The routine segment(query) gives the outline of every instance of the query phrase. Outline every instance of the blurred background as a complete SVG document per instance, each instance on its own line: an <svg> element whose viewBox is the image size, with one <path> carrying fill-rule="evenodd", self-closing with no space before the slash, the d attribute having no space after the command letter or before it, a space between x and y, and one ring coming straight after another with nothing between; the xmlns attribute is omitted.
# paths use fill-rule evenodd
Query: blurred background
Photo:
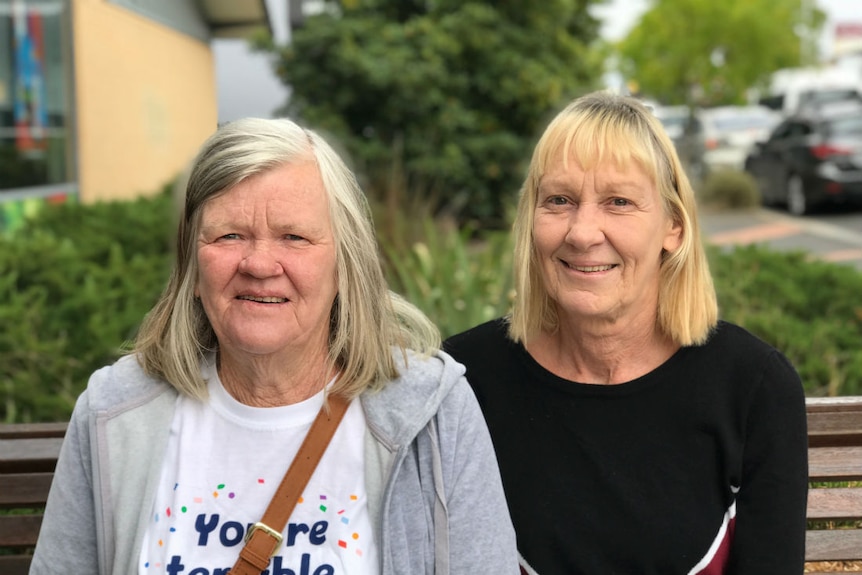
<svg viewBox="0 0 862 575"><path fill-rule="evenodd" d="M644 98L666 125L695 180L718 168L746 169L746 158L782 119L817 102L858 95L862 87L862 4L855 0L732 0L710 3L693 0L551 0L540 5L514 0L463 2L441 0L0 0L0 229L10 228L45 202L129 199L153 193L177 176L215 125L240 117L289 115L331 133L356 163L374 194L389 186L393 166L398 166L414 197L420 189L438 199L438 208L493 224L505 222L504 208L518 183L527 150L538 129L561 104L583 92L603 87ZM778 185L755 172L781 172L780 166L750 167L763 189Z"/></svg>
<svg viewBox="0 0 862 575"><path fill-rule="evenodd" d="M390 284L429 314L446 336L507 312L512 296L509 222L534 142L549 119L573 97L602 88L636 96L650 106L674 141L696 191L723 317L747 327L783 351L797 366L810 395L862 395L862 78L862 2L858 0L205 0L0 0L0 422L65 420L90 373L127 349L140 321L161 292L171 264L173 230L186 168L203 141L221 124L243 116L290 117L325 134L354 167L368 195Z"/></svg>

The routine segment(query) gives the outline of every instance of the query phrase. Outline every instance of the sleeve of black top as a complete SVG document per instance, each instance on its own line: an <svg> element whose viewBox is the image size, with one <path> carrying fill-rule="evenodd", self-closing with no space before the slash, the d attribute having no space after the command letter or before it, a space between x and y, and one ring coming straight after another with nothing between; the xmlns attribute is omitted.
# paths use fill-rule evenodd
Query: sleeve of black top
<svg viewBox="0 0 862 575"><path fill-rule="evenodd" d="M747 417L741 486L737 498L737 511L730 573L737 575L793 575L803 573L804 563L808 474L807 445L807 424L804 393L800 378L790 362L776 350L766 359L760 382L756 384Z"/></svg>

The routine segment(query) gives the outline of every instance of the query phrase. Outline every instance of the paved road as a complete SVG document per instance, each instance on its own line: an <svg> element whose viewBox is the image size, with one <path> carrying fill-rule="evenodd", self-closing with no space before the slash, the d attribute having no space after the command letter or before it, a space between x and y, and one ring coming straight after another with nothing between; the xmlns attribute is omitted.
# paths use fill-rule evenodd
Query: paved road
<svg viewBox="0 0 862 575"><path fill-rule="evenodd" d="M723 246L730 246L756 243L778 250L805 251L820 259L854 266L862 271L862 225L837 225L821 218L803 217L793 217L778 211L758 209L749 211L701 212L701 223L705 239L711 243Z"/></svg>

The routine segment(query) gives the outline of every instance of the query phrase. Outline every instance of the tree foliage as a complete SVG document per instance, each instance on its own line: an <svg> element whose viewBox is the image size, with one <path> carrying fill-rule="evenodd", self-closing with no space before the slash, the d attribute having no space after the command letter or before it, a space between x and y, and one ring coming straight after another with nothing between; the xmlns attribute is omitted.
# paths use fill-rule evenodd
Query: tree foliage
<svg viewBox="0 0 862 575"><path fill-rule="evenodd" d="M809 38L815 38L825 19L824 12L814 8L807 14L801 11L799 0L656 0L619 46L620 67L623 74L637 85L642 93L668 104L693 103L703 105L744 102L747 89L764 84L770 73L779 69L801 65L803 47L799 34Z"/></svg>
<svg viewBox="0 0 862 575"><path fill-rule="evenodd" d="M393 189L437 198L443 206L486 221L502 218L508 194L514 194L521 182L533 140L545 120L566 100L596 86L601 73L602 55L589 47L597 37L598 23L586 10L595 0L550 0L535 5L513 0L483 2L396 0L346 0L328 3L329 10L307 19L286 47L258 45L277 53L276 73L292 92L283 112L330 134L345 147L371 192L382 196Z"/></svg>

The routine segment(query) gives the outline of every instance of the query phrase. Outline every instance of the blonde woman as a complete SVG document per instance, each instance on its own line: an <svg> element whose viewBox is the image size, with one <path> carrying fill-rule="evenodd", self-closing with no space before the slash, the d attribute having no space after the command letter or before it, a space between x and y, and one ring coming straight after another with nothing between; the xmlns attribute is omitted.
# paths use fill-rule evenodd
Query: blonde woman
<svg viewBox="0 0 862 575"><path fill-rule="evenodd" d="M740 327L718 320L715 293L700 238L694 194L670 140L650 110L632 98L600 92L575 100L550 123L536 147L521 194L514 226L516 298L512 314L450 338L443 347L464 364L491 431L515 528L523 573L546 575L565 574L760 574L785 575L803 572L807 477L807 438L803 389L796 371L782 354Z"/></svg>

